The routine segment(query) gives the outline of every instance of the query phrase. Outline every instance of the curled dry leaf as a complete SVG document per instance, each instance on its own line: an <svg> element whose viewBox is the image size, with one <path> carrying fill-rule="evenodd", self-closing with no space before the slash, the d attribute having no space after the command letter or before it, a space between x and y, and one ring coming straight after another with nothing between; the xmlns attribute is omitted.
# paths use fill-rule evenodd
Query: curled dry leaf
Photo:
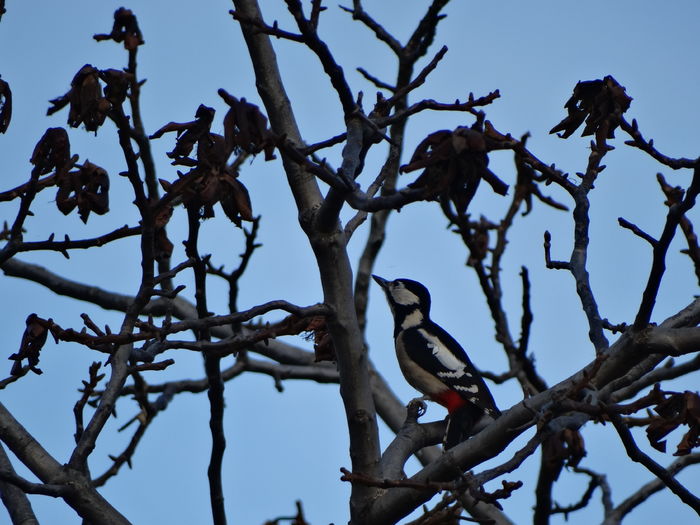
<svg viewBox="0 0 700 525"><path fill-rule="evenodd" d="M56 197L56 203L59 210L66 215L77 207L81 220L86 223L91 211L103 216L109 209L109 200L108 196L109 180L106 170L87 161L76 170L60 175L58 182L58 191Z"/></svg>
<svg viewBox="0 0 700 525"><path fill-rule="evenodd" d="M251 154L256 154L264 151L266 161L274 159L275 140L273 135L267 127L267 119L256 105L247 102L245 98L238 99L228 93L223 89L219 89L218 93L230 107L224 119L224 133L227 146L231 151L242 150Z"/></svg>
<svg viewBox="0 0 700 525"><path fill-rule="evenodd" d="M30 161L41 176L54 170L58 173L63 172L69 166L70 156L70 144L68 135L65 129L60 127L48 128L36 145L33 151Z"/></svg>
<svg viewBox="0 0 700 525"><path fill-rule="evenodd" d="M195 183L188 186L184 189L182 197L186 207L194 207L199 210L202 218L214 217L213 207L218 201L227 216L239 228L242 220L249 221L253 220L251 203L248 191L242 183L237 180L238 173L226 164L228 155L225 140L221 135L209 134L206 140L200 141L197 153L197 165L194 169L200 174Z"/></svg>
<svg viewBox="0 0 700 525"><path fill-rule="evenodd" d="M177 132L177 140L175 148L167 154L173 161L172 165L197 166L197 161L189 157L196 144L203 140L209 141L210 129L215 113L214 109L204 105L200 105L195 115L195 120L189 122L183 123L170 122L148 137L151 139L156 139L161 137L166 133L173 132Z"/></svg>
<svg viewBox="0 0 700 525"><path fill-rule="evenodd" d="M580 462L582 458L586 456L585 444L582 436L578 430L568 429L564 429L548 437L542 444L543 461L542 468L554 479L558 479L563 466L576 467Z"/></svg>
<svg viewBox="0 0 700 525"><path fill-rule="evenodd" d="M163 261L170 258L174 247L173 243L169 239L165 227L169 221L173 213L173 207L168 205L161 208L154 218L155 234L154 244L155 248L155 257L157 261Z"/></svg>
<svg viewBox="0 0 700 525"><path fill-rule="evenodd" d="M51 320L46 321L38 317L36 314L32 313L26 318L26 327L21 340L20 347L18 352L9 356L9 359L14 361L11 371L12 376L22 375L22 362L25 358L31 371L37 374L43 373L37 366L39 362L39 355L42 348L46 341L48 334Z"/></svg>
<svg viewBox="0 0 700 525"><path fill-rule="evenodd" d="M687 455L696 447L700 446L700 396L695 392L686 391L682 393L672 393L664 400L657 405L654 410L658 414L647 427L647 436L652 447L662 452L666 450L666 441L662 439L680 426L687 425L688 429L678 445L674 455L678 456Z"/></svg>
<svg viewBox="0 0 700 525"><path fill-rule="evenodd" d="M118 43L123 42L125 49L132 51L144 43L140 29L139 29L136 17L131 10L121 7L114 12L114 22L112 30L109 34L97 34L92 37L97 41L112 40Z"/></svg>
<svg viewBox="0 0 700 525"><path fill-rule="evenodd" d="M497 194L506 195L508 186L488 169L487 145L482 133L467 127L458 127L453 131L443 130L432 133L418 145L409 163L400 168L402 174L423 168L421 175L409 186L424 189L424 200L439 200L444 205L449 202L453 203L458 214L464 214L477 189L481 179L486 180Z"/></svg>
<svg viewBox="0 0 700 525"><path fill-rule="evenodd" d="M309 320L305 330L308 334L308 338L314 337L314 350L316 362L327 361L337 361L336 354L332 339L328 331L325 317L321 316L314 316Z"/></svg>
<svg viewBox="0 0 700 525"><path fill-rule="evenodd" d="M242 220L253 221L252 208L249 193L243 184L237 179L238 175L237 171L226 164L233 148L223 136L209 132L216 110L201 104L196 113L194 121L183 123L171 122L154 133L150 138L158 138L169 132L176 132L178 136L176 147L167 155L174 159L173 164L193 166L189 174L194 180L187 184L171 183L161 180L161 186L169 193L176 192L186 207L197 209L202 218L214 217L214 204L220 203L225 214L239 228ZM190 156L196 144L196 159Z"/></svg>
<svg viewBox="0 0 700 525"><path fill-rule="evenodd" d="M104 122L112 106L109 100L102 95L102 88L100 82L100 71L89 64L85 64L74 77L71 83L71 89L64 95L50 101L51 105L46 114L50 115L70 104L69 114L67 123L72 127L78 127L82 122L86 130L95 132Z"/></svg>
<svg viewBox="0 0 700 525"><path fill-rule="evenodd" d="M241 227L241 219L250 222L254 221L249 193L244 185L233 176L227 174L222 182L227 186L226 190L222 196L220 202L222 209L229 219L237 226Z"/></svg>
<svg viewBox="0 0 700 525"><path fill-rule="evenodd" d="M113 69L107 69L99 72L99 77L105 82L104 93L105 97L112 105L117 106L121 105L125 101L128 90L133 79L133 75L125 71Z"/></svg>
<svg viewBox="0 0 700 525"><path fill-rule="evenodd" d="M581 136L588 136L594 133L602 139L607 138L614 138L614 130L619 124L622 115L630 106L632 98L627 95L624 87L619 84L612 76L607 76L603 79L577 82L572 95L565 105L569 115L553 128L550 133L562 132L558 135L562 138L566 138L573 134L585 120L586 125Z"/></svg>
<svg viewBox="0 0 700 525"><path fill-rule="evenodd" d="M0 133L5 133L9 127L12 111L12 94L8 83L0 78Z"/></svg>
<svg viewBox="0 0 700 525"><path fill-rule="evenodd" d="M165 229L162 228L155 231L154 241L155 251L155 259L160 262L168 260L172 254L174 246L168 237Z"/></svg>

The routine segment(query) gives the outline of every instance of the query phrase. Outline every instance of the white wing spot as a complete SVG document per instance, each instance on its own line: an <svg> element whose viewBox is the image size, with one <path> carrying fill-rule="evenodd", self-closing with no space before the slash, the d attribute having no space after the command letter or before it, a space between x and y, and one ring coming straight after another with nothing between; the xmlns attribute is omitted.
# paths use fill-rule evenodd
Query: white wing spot
<svg viewBox="0 0 700 525"><path fill-rule="evenodd" d="M468 386L456 385L454 387L455 389L475 394L479 392L479 388L477 384L473 384Z"/></svg>
<svg viewBox="0 0 700 525"><path fill-rule="evenodd" d="M455 370L457 371L445 372L438 372L438 376L440 377L447 378L459 378L463 376L465 371L461 370Z"/></svg>
<svg viewBox="0 0 700 525"><path fill-rule="evenodd" d="M446 347L442 343L437 337L431 335L424 329L418 329L419 333L425 338L428 346L432 351L432 353L441 364L452 372L443 372L443 374L451 374L442 377L460 377L465 374L464 368L465 364Z"/></svg>

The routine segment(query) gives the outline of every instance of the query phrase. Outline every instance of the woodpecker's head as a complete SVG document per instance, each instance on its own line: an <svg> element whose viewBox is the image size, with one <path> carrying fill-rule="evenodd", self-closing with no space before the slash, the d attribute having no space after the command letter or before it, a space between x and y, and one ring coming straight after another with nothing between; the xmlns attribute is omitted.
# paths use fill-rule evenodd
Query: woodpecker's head
<svg viewBox="0 0 700 525"><path fill-rule="evenodd" d="M397 327L406 328L417 325L428 319L431 301L429 292L427 288L419 282L408 279L398 279L391 281L382 278L376 275L372 275L373 279L381 286L385 293L391 310L396 322Z"/></svg>

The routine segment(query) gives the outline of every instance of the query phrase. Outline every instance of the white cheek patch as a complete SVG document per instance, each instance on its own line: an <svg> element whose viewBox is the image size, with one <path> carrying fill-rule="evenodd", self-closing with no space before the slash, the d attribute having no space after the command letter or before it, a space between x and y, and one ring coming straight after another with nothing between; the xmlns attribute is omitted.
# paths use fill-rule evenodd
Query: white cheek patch
<svg viewBox="0 0 700 525"><path fill-rule="evenodd" d="M419 333L424 337L432 351L432 353L441 364L451 372L441 372L442 377L449 377L458 378L465 375L465 363L461 362L457 357L444 346L438 338L431 335L424 329L418 329Z"/></svg>
<svg viewBox="0 0 700 525"><path fill-rule="evenodd" d="M391 295L395 303L405 306L419 304L419 299L416 295L405 288L403 284L400 284L395 287L391 289Z"/></svg>

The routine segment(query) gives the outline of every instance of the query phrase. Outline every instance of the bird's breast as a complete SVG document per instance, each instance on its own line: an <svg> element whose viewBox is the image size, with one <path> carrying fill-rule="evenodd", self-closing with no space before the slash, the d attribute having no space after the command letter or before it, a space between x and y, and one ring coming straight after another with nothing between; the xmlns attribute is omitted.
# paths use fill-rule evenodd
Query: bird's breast
<svg viewBox="0 0 700 525"><path fill-rule="evenodd" d="M401 370L408 383L422 393L432 398L436 398L449 389L447 385L441 381L434 375L424 369L407 354L401 334L399 334L395 341L397 359Z"/></svg>

